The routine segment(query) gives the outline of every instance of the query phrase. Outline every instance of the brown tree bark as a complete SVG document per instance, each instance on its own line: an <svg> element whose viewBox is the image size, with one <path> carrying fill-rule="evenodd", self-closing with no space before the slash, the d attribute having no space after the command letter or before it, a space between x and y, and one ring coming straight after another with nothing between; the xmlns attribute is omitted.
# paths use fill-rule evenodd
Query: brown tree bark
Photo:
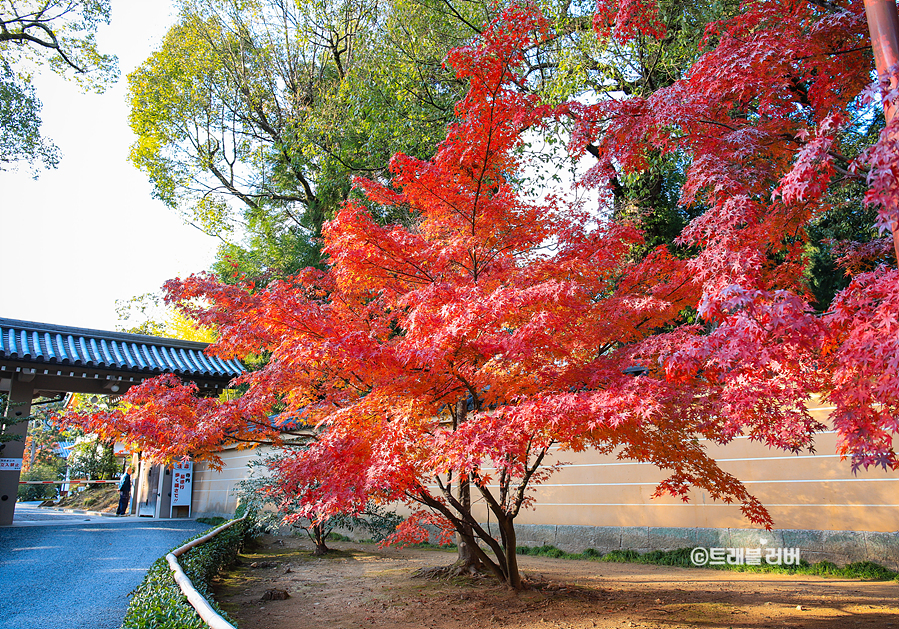
<svg viewBox="0 0 899 629"><path fill-rule="evenodd" d="M315 549L313 553L314 556L323 556L331 550L327 547L325 540L327 533L322 525L318 524L313 524L311 528L313 541L315 545Z"/></svg>

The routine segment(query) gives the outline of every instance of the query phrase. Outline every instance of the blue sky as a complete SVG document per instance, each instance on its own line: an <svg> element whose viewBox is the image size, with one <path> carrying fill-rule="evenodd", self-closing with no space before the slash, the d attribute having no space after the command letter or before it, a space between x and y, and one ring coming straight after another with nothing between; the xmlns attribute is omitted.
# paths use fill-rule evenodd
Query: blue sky
<svg viewBox="0 0 899 629"><path fill-rule="evenodd" d="M103 51L119 55L120 80L102 95L86 94L48 72L35 78L36 93L42 102L43 132L58 145L64 157L56 170L43 171L35 181L26 168L16 173L0 172L0 232L3 267L0 295L0 317L112 330L117 325L115 302L158 289L166 279L206 269L213 260L218 241L183 223L176 214L151 197L151 187L146 177L127 161L129 147L134 138L129 128L125 76L155 50L175 16L169 0L113 0L112 25L102 28L97 38Z"/></svg>

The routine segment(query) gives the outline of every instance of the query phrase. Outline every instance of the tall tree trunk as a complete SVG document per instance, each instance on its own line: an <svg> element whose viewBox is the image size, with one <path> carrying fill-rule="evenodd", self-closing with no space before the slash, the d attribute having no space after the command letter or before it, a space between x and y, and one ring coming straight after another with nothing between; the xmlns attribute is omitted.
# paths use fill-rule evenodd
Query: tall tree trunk
<svg viewBox="0 0 899 629"><path fill-rule="evenodd" d="M330 550L326 545L325 539L327 535L323 525L319 524L312 524L312 537L315 545L315 549L313 553L314 556L318 556L325 555Z"/></svg>
<svg viewBox="0 0 899 629"><path fill-rule="evenodd" d="M457 572L465 572L474 573L482 570L483 566L471 544L468 540L474 539L473 529L469 524L464 524L461 531L457 531L455 536L457 545L458 553L457 560L455 566ZM459 501L470 514L471 500L470 482L467 479L459 482Z"/></svg>
<svg viewBox="0 0 899 629"><path fill-rule="evenodd" d="M516 546L517 540L514 525L514 520L511 518L504 518L498 522L502 532L507 570L506 579L508 585L515 590L521 590L523 586L520 573L517 562Z"/></svg>
<svg viewBox="0 0 899 629"><path fill-rule="evenodd" d="M484 568L471 545L474 538L472 527L465 523L455 534L458 554L455 566L457 572L477 572ZM471 503L471 488L469 480L460 478L458 485L458 498L466 513L470 513ZM465 420L468 413L468 398L464 396L457 400L455 410L453 414L454 430L458 429Z"/></svg>

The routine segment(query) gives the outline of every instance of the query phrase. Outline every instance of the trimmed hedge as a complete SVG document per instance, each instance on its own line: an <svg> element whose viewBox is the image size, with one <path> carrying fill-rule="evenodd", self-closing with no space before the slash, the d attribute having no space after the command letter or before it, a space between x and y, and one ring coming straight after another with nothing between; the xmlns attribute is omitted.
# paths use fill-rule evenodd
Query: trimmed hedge
<svg viewBox="0 0 899 629"><path fill-rule="evenodd" d="M166 559L162 557L154 562L141 585L134 590L121 629L208 629L206 623L201 619L182 593L174 579ZM222 616L231 621L212 599L209 585L212 579L223 568L235 560L253 526L252 516L243 521L235 524L212 539L190 550L178 559L183 571L197 589ZM195 539L207 534L208 530L190 539Z"/></svg>

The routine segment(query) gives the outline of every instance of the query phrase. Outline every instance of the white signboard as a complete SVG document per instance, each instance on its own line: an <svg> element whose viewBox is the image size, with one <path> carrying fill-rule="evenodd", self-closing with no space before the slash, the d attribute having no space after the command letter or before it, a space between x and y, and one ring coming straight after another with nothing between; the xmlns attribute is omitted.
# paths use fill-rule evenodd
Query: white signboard
<svg viewBox="0 0 899 629"><path fill-rule="evenodd" d="M0 458L0 471L20 471L22 467L22 458Z"/></svg>
<svg viewBox="0 0 899 629"><path fill-rule="evenodd" d="M192 462L188 461L189 462L175 463L172 470L171 506L186 506L190 507L191 503L192 489Z"/></svg>

